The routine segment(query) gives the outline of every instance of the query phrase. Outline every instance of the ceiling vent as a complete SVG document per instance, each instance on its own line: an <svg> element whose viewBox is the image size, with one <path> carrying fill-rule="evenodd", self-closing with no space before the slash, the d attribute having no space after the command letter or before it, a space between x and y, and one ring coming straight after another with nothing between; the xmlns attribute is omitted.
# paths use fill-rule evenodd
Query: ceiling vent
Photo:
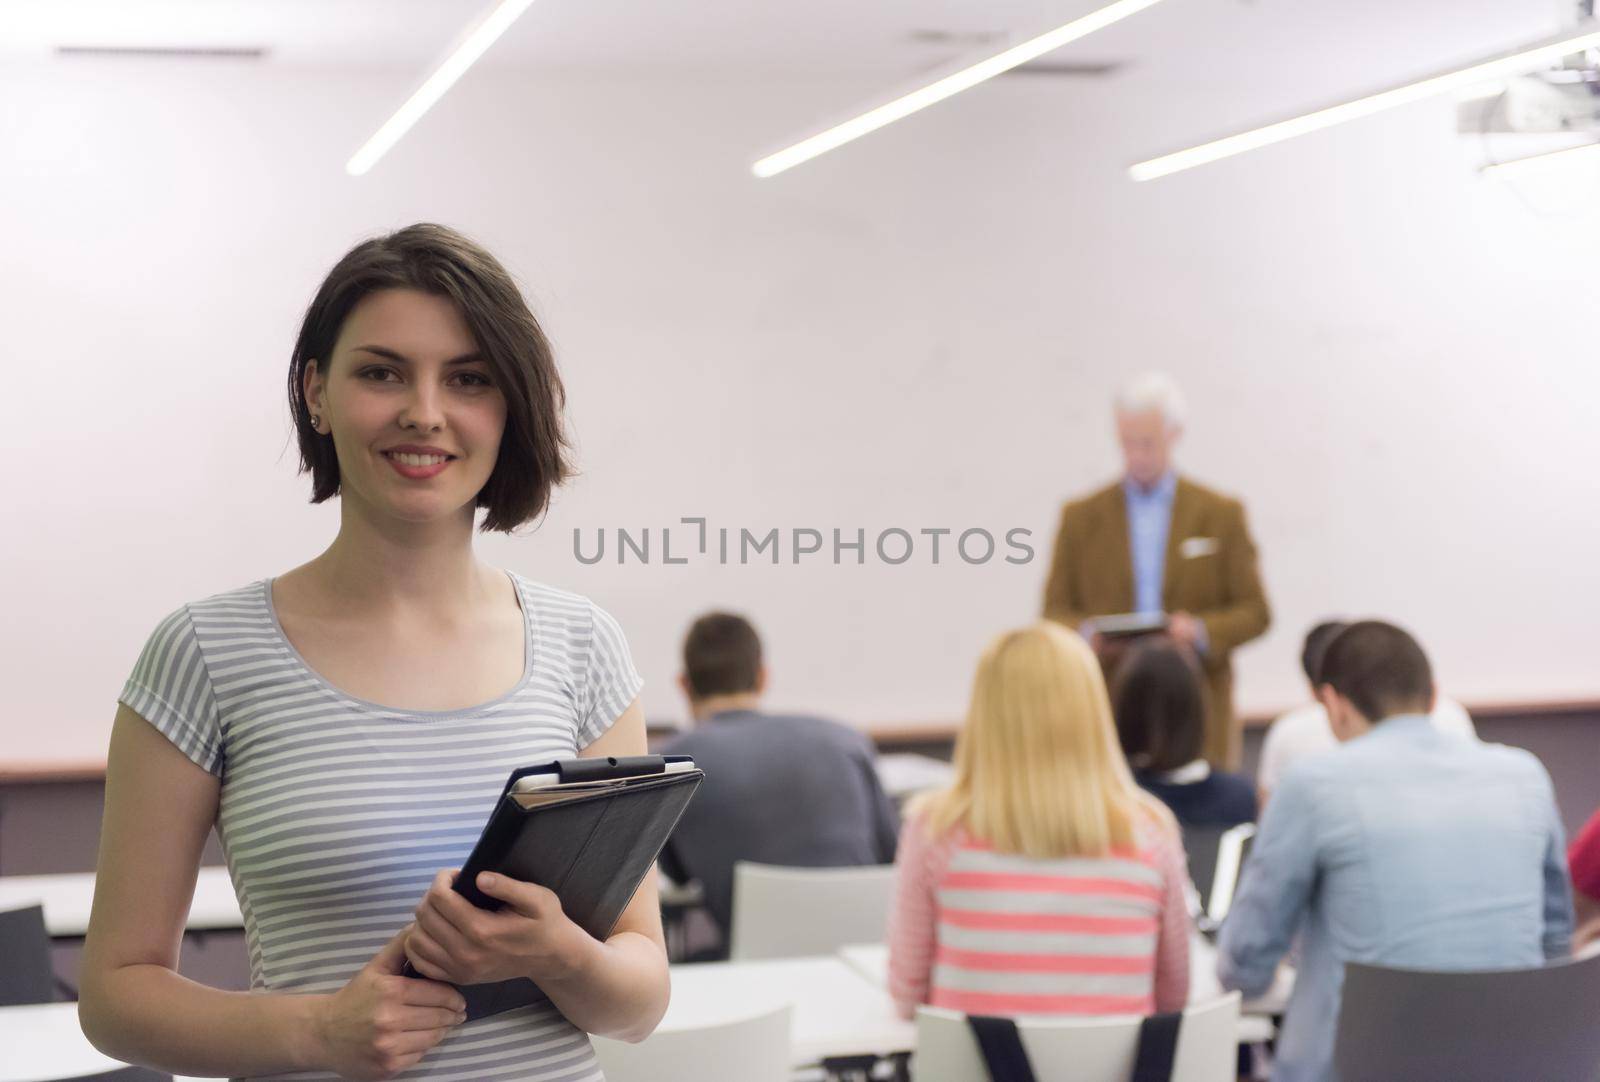
<svg viewBox="0 0 1600 1082"><path fill-rule="evenodd" d="M946 49L955 49L965 53L977 53L987 48L999 49L1006 43L1008 35L1002 32L988 31L956 31L924 28L913 30L907 36L909 41L918 46L934 46ZM1122 69L1127 65L1122 61L1072 61L1041 58L1006 71L1004 76L1108 77Z"/></svg>

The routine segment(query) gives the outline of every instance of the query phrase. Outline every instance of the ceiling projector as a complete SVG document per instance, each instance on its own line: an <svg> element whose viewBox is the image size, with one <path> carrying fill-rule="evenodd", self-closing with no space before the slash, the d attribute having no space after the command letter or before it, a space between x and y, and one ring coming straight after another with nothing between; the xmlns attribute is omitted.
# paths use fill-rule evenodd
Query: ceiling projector
<svg viewBox="0 0 1600 1082"><path fill-rule="evenodd" d="M1569 59L1567 66L1510 78L1499 93L1460 103L1457 113L1458 131L1465 133L1579 133L1600 134L1600 66L1590 52Z"/></svg>

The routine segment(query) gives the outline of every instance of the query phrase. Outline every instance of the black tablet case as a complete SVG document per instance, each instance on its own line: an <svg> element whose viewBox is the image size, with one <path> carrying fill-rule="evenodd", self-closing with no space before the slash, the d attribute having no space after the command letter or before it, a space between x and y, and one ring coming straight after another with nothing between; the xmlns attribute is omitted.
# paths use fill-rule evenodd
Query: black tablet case
<svg viewBox="0 0 1600 1082"><path fill-rule="evenodd" d="M477 874L488 870L547 887L557 894L566 915L596 939L607 939L704 776L699 769L665 774L666 763L687 757L639 756L564 760L517 769L510 776L480 837L453 884L456 891L480 908L495 910L504 904L476 889ZM520 979L461 987L469 1021L547 999L531 979ZM526 775L555 770L562 783L632 779L551 805L522 809L510 795L513 784ZM420 977L407 962L403 975Z"/></svg>

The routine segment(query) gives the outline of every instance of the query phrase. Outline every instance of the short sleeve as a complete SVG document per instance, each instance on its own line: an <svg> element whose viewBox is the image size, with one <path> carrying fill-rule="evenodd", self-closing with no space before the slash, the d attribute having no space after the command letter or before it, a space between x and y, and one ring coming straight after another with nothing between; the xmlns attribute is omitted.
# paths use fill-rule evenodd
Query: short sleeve
<svg viewBox="0 0 1600 1082"><path fill-rule="evenodd" d="M222 777L225 763L221 724L214 691L187 606L167 615L151 633L117 701L126 704L171 741L184 755L211 774Z"/></svg>
<svg viewBox="0 0 1600 1082"><path fill-rule="evenodd" d="M587 746L606 732L629 706L642 688L644 682L634 666L626 639L619 624L608 612L591 602L592 623L585 677L580 690L578 732L579 749Z"/></svg>

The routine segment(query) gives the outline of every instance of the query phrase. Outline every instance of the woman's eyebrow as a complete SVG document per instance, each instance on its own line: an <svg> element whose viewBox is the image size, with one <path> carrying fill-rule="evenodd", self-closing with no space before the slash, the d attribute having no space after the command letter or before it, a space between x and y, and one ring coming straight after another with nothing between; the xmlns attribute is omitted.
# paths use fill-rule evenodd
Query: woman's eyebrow
<svg viewBox="0 0 1600 1082"><path fill-rule="evenodd" d="M354 351L369 352L403 364L412 364L411 360L403 355L386 347L374 345L353 346ZM479 352L475 351L444 362L446 367L480 361L483 359Z"/></svg>

